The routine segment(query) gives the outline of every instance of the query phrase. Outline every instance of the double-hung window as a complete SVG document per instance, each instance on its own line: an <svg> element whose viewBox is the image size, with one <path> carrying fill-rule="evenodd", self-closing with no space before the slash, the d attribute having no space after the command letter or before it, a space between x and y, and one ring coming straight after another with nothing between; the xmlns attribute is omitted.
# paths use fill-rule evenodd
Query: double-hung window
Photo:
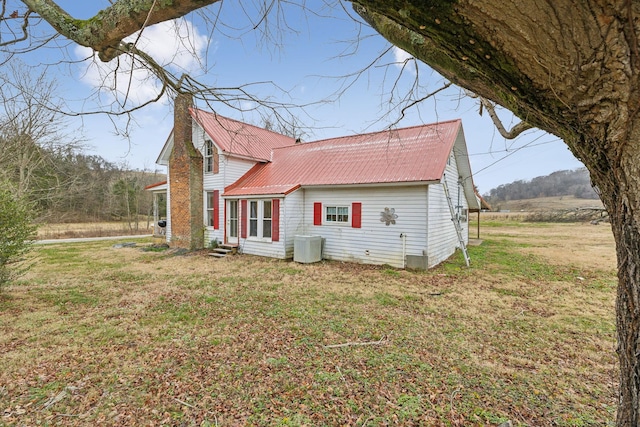
<svg viewBox="0 0 640 427"><path fill-rule="evenodd" d="M219 171L218 160L219 162L217 149L211 140L205 140L204 151L204 157L203 161L204 165L204 172L209 173L217 174Z"/></svg>
<svg viewBox="0 0 640 427"><path fill-rule="evenodd" d="M249 200L249 237L269 239L272 237L272 200Z"/></svg>
<svg viewBox="0 0 640 427"><path fill-rule="evenodd" d="M213 171L213 145L212 141L206 139L205 143L204 158L204 162L205 172L210 173L214 172Z"/></svg>
<svg viewBox="0 0 640 427"><path fill-rule="evenodd" d="M347 223L349 220L349 208L346 206L325 206L325 222L330 223Z"/></svg>

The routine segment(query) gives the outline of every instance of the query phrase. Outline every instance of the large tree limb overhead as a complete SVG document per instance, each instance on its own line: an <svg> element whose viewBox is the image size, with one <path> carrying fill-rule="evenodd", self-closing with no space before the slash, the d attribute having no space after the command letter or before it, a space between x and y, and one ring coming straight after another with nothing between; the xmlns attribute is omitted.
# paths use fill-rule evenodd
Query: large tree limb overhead
<svg viewBox="0 0 640 427"><path fill-rule="evenodd" d="M610 2L561 0L548 1L448 0L425 2L418 0L397 0L386 2L375 0L357 0L354 9L387 39L428 64L453 82L503 106L534 125L557 135L569 143L585 130L596 138L603 137L624 113L638 109L632 93L637 91L637 75L630 64L638 45L634 35L639 31L627 17L640 15L640 2L635 0Z"/></svg>
<svg viewBox="0 0 640 427"><path fill-rule="evenodd" d="M181 17L193 11L214 3L220 0L178 0L168 1L146 0L119 0L90 19L82 20L76 19L65 11L52 0L22 0L23 3L45 20L58 32L64 36L83 46L91 48L97 52L101 60L107 62L128 49L121 49L122 40L138 31L146 26Z"/></svg>

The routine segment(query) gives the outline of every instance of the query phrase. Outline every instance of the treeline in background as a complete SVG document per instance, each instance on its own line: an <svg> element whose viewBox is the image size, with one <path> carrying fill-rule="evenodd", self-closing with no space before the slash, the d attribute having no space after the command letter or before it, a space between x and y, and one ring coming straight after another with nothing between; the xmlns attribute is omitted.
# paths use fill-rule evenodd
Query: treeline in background
<svg viewBox="0 0 640 427"><path fill-rule="evenodd" d="M152 215L152 195L143 187L164 179L165 175L156 172L131 170L124 165L118 165L107 161L100 156L81 153L69 147L43 147L29 140L18 143L13 139L0 136L0 187L9 188L11 192L28 201L35 211L38 222L49 223L113 221L125 221L131 229L139 229L140 221L147 222L147 216Z"/></svg>
<svg viewBox="0 0 640 427"><path fill-rule="evenodd" d="M557 171L545 176L536 177L530 180L518 180L508 184L504 184L492 189L482 196L492 205L513 200L517 200L532 199L544 197L567 196L573 196L580 199L599 199L598 195L592 186L589 173L585 167L573 170L567 170Z"/></svg>
<svg viewBox="0 0 640 427"><path fill-rule="evenodd" d="M165 176L153 171L132 170L125 164L114 164L99 156L87 154L84 130L71 127L69 118L65 113L65 102L58 95L57 83L45 74L33 75L28 67L16 60L0 71L0 167L0 190L12 194L14 198L28 204L38 223L122 221L131 229L138 229L141 221L146 221L152 209L152 196L143 188L149 184L163 180Z"/></svg>

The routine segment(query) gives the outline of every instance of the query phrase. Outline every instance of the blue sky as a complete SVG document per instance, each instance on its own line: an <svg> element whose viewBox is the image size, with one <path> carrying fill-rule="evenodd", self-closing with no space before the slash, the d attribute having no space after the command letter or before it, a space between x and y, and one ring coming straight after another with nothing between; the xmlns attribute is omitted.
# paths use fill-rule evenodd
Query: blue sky
<svg viewBox="0 0 640 427"><path fill-rule="evenodd" d="M177 74L186 70L211 87L235 87L254 82L274 82L251 87L261 97L293 104L311 104L303 110L292 111L299 123L306 126L305 141L356 133L382 130L398 121L398 111L390 106L407 92L418 76L420 86L413 96L423 96L440 87L445 80L422 63L416 71L411 61L402 73L404 53L396 49L386 54L356 80L343 77L364 68L389 47L388 43L369 28L358 26L339 6L329 7L320 1L309 1L307 11L283 3L282 13L273 10L268 21L253 29L261 16L257 8L246 2L224 2L222 7L214 6L207 15L212 16L220 10L218 25L213 31L199 15L193 14L173 25L163 24L146 29L141 40L147 50ZM530 131L515 140L506 140L499 135L487 114L480 117L476 100L466 97L460 89L452 87L410 110L397 126L402 127L456 118L462 118L475 183L482 194L499 185L519 179L527 179L564 169L573 169L582 166L558 138L539 131ZM126 120L102 115L69 118L68 127L80 129L93 153L117 163L126 162L130 167L154 170L156 158L172 127L170 100L166 99L136 112L126 138L121 135ZM88 111L100 109L113 102L113 93L96 88L102 73L113 71L113 66L88 61L52 67L48 71L59 80L70 109ZM217 103L211 105L218 113L257 125L264 123L251 102L237 103L244 112ZM118 77L119 87L130 87L129 97L144 99L157 91L157 84L137 72L131 85L126 77ZM58 3L75 17L84 18L109 5L107 0L84 2L63 0ZM27 59L30 63L57 62L61 49L47 49ZM67 59L79 59L90 55L90 51L69 45L64 51ZM501 113L507 124L517 122L507 111ZM265 28L271 31L270 38L264 35ZM350 3L344 3L346 10L350 12ZM338 96L344 86L350 87Z"/></svg>

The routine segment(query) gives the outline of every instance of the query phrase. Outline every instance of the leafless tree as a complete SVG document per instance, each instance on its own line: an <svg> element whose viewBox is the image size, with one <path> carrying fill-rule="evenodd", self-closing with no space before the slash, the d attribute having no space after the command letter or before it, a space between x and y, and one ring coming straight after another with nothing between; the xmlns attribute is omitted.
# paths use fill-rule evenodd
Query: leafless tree
<svg viewBox="0 0 640 427"><path fill-rule="evenodd" d="M64 131L66 123L63 116L55 110L60 101L56 99L56 82L47 78L45 71L38 75L33 75L25 64L15 60L5 66L5 72L0 73L0 105L2 109L0 116L0 178L7 182L13 183L15 192L20 197L29 197L33 200L42 200L52 198L61 187L70 187L77 178L68 176L66 181L60 181L61 176L55 173L57 165L51 154L82 148L81 138Z"/></svg>

